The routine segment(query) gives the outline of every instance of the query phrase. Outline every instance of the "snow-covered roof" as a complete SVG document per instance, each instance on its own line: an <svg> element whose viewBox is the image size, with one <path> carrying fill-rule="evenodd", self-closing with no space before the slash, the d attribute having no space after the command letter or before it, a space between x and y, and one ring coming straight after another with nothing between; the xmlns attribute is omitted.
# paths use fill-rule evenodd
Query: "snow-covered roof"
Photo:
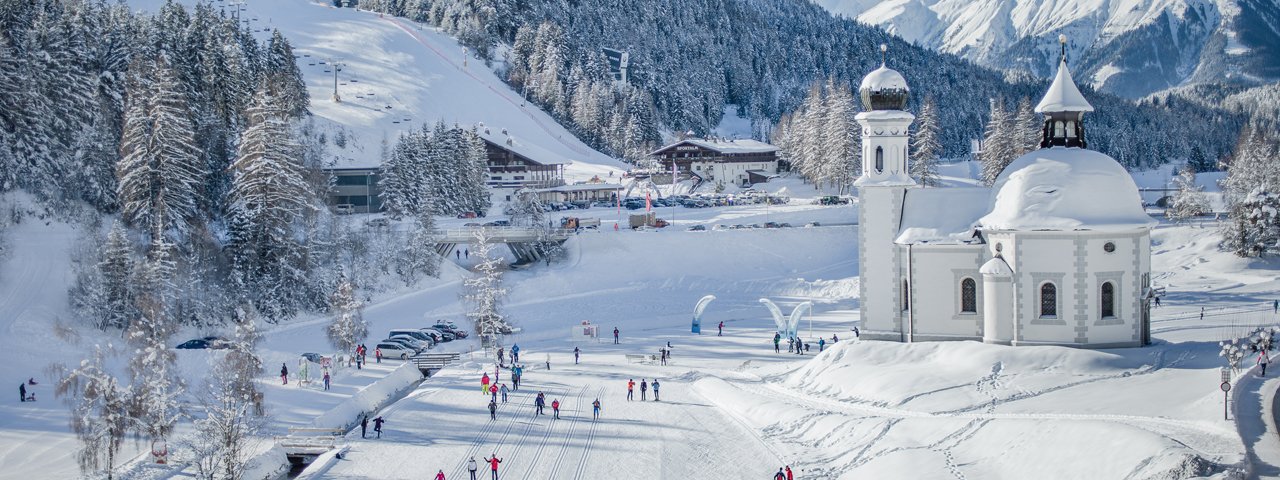
<svg viewBox="0 0 1280 480"><path fill-rule="evenodd" d="M586 191L611 190L619 190L623 188L621 184L605 183L586 183L582 184L567 185L538 189L539 192L563 192Z"/></svg>
<svg viewBox="0 0 1280 480"><path fill-rule="evenodd" d="M512 132L503 133L503 129L484 125L485 124L477 124L477 133L487 141L502 148L509 150L534 162L544 165L567 165L573 162L542 148L523 141L511 135Z"/></svg>
<svg viewBox="0 0 1280 480"><path fill-rule="evenodd" d="M887 90L909 90L906 79L898 72L883 65L881 67L871 72L862 79L859 89L864 90L880 91Z"/></svg>
<svg viewBox="0 0 1280 480"><path fill-rule="evenodd" d="M903 205L903 212L899 230L895 243L900 244L963 244L980 242L972 234L978 219L986 213L990 192L989 188L957 188L919 188L907 190Z"/></svg>
<svg viewBox="0 0 1280 480"><path fill-rule="evenodd" d="M1011 269L1001 256L997 255L985 263L979 270L980 274L1001 277L1007 277L1012 276L1012 270Z"/></svg>
<svg viewBox="0 0 1280 480"><path fill-rule="evenodd" d="M1073 80L1064 58L1059 65L1057 73L1051 85L1045 95L1036 107L1034 111L1038 113L1057 112L1092 112L1093 108L1084 97Z"/></svg>
<svg viewBox="0 0 1280 480"><path fill-rule="evenodd" d="M694 145L724 154L755 153L765 153L778 151L780 149L773 145L755 140L747 139L733 139L729 140L723 139L705 139L689 138L664 146L650 154L657 155L673 147L684 144Z"/></svg>
<svg viewBox="0 0 1280 480"><path fill-rule="evenodd" d="M998 230L1093 230L1110 231L1152 227L1157 223L1145 212L1135 183L1129 173L1111 157L1095 151L1077 148L1053 147L1030 152L1013 161L998 177L992 189L990 212L979 221L983 228Z"/></svg>

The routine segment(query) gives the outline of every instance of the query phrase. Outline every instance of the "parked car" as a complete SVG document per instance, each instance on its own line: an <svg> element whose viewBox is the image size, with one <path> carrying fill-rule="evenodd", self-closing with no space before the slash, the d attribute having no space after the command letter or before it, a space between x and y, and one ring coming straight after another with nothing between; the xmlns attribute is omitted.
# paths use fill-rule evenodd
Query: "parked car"
<svg viewBox="0 0 1280 480"><path fill-rule="evenodd" d="M205 349L209 348L209 342L203 339L194 339L181 343L174 348L181 349Z"/></svg>
<svg viewBox="0 0 1280 480"><path fill-rule="evenodd" d="M469 222L462 225L465 227L478 227L482 225L479 223L473 222Z"/></svg>
<svg viewBox="0 0 1280 480"><path fill-rule="evenodd" d="M427 327L420 330L425 332L432 336L439 343L453 341L457 336L432 328Z"/></svg>
<svg viewBox="0 0 1280 480"><path fill-rule="evenodd" d="M397 338L382 339L381 343L394 343L402 345L416 353L425 349L413 340L407 337L399 337ZM384 357L388 355L384 351Z"/></svg>
<svg viewBox="0 0 1280 480"><path fill-rule="evenodd" d="M707 229L705 225L695 225L688 228L688 231L706 231Z"/></svg>
<svg viewBox="0 0 1280 480"><path fill-rule="evenodd" d="M436 343L438 343L431 335L418 329L394 329L389 331L388 336L392 338L399 336L407 336L415 339L419 341L428 343L428 347L432 346Z"/></svg>
<svg viewBox="0 0 1280 480"><path fill-rule="evenodd" d="M434 329L452 334L457 338L466 338L468 333L464 330L458 329L453 323L438 323L430 327Z"/></svg>
<svg viewBox="0 0 1280 480"><path fill-rule="evenodd" d="M380 228L384 228L390 226L390 220L386 218L376 218L370 220L366 222L366 225L370 227Z"/></svg>
<svg viewBox="0 0 1280 480"><path fill-rule="evenodd" d="M805 228L819 227L821 226L820 222L814 221L813 222L809 222L804 225Z"/></svg>
<svg viewBox="0 0 1280 480"><path fill-rule="evenodd" d="M402 343L394 342L384 342L377 343L376 348L382 351L383 357L390 358L399 358L403 360L415 355L417 352Z"/></svg>
<svg viewBox="0 0 1280 480"><path fill-rule="evenodd" d="M314 363L321 364L324 356L320 354L312 352L308 352L306 353L302 353L300 356L310 362Z"/></svg>
<svg viewBox="0 0 1280 480"><path fill-rule="evenodd" d="M389 341L401 341L408 344L418 351L426 350L432 347L432 342L427 340L423 340L406 335L393 335L386 340Z"/></svg>
<svg viewBox="0 0 1280 480"><path fill-rule="evenodd" d="M457 218L464 219L476 218L478 215L474 212L464 212L459 214L458 213Z"/></svg>
<svg viewBox="0 0 1280 480"><path fill-rule="evenodd" d="M781 228L781 224L777 222L767 222L764 224L764 228Z"/></svg>
<svg viewBox="0 0 1280 480"><path fill-rule="evenodd" d="M727 230L731 228L730 227L726 225L722 224L717 224L712 227L712 230L717 231Z"/></svg>

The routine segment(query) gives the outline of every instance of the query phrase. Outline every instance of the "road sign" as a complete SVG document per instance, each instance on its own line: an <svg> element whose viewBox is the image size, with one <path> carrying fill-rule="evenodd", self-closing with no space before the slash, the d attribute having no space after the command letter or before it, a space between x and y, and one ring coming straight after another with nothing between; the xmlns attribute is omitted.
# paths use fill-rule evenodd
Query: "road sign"
<svg viewBox="0 0 1280 480"><path fill-rule="evenodd" d="M1230 382L1222 382L1220 386L1220 388L1224 393L1230 391L1232 387L1231 386Z"/></svg>

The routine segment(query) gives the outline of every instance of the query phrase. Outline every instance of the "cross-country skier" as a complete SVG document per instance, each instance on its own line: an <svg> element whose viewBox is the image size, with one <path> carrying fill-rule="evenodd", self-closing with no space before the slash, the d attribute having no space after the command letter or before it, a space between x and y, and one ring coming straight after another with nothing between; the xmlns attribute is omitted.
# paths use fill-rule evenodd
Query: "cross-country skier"
<svg viewBox="0 0 1280 480"><path fill-rule="evenodd" d="M434 480L446 480L446 478L442 470L439 470L437 475L436 475Z"/></svg>
<svg viewBox="0 0 1280 480"><path fill-rule="evenodd" d="M495 452L491 458L486 458L485 461L489 463L491 467L492 477L493 480L498 480L499 477L498 472L498 466L502 460L497 457Z"/></svg>
<svg viewBox="0 0 1280 480"><path fill-rule="evenodd" d="M496 402L499 389L498 388L496 384L492 384L489 388L491 393L492 401Z"/></svg>
<svg viewBox="0 0 1280 480"><path fill-rule="evenodd" d="M509 390L506 384L502 384L500 390L502 403L508 403L508 396Z"/></svg>
<svg viewBox="0 0 1280 480"><path fill-rule="evenodd" d="M380 438L382 431L382 426L385 421L380 415L373 420L375 425L374 430L377 434L377 438L381 439Z"/></svg>
<svg viewBox="0 0 1280 480"><path fill-rule="evenodd" d="M1265 378L1266 370L1267 366L1270 360L1268 355L1265 349L1259 352L1257 360L1257 364L1261 366L1261 376Z"/></svg>
<svg viewBox="0 0 1280 480"><path fill-rule="evenodd" d="M641 391L641 401L645 401L646 399L646 393L648 388L648 384L646 380L642 378L642 381L640 385Z"/></svg>
<svg viewBox="0 0 1280 480"><path fill-rule="evenodd" d="M825 343L825 338L820 338L819 343L820 351L821 353L824 349L826 342Z"/></svg>
<svg viewBox="0 0 1280 480"><path fill-rule="evenodd" d="M613 330L614 344L619 344L619 335L620 331L616 326Z"/></svg>
<svg viewBox="0 0 1280 480"><path fill-rule="evenodd" d="M476 480L476 474L478 467L474 457L471 457L467 464L467 470L470 474L472 480Z"/></svg>
<svg viewBox="0 0 1280 480"><path fill-rule="evenodd" d="M785 467L785 472L787 480L794 480L793 473L789 466L789 465Z"/></svg>
<svg viewBox="0 0 1280 480"><path fill-rule="evenodd" d="M720 321L718 325L718 336L722 336L723 334L724 322Z"/></svg>
<svg viewBox="0 0 1280 480"><path fill-rule="evenodd" d="M25 402L27 397L26 392L25 384L20 383L20 402Z"/></svg>
<svg viewBox="0 0 1280 480"><path fill-rule="evenodd" d="M545 365L547 370L550 370L550 356L548 352L545 357Z"/></svg>
<svg viewBox="0 0 1280 480"><path fill-rule="evenodd" d="M598 397L593 403L593 419L598 419L600 415L601 405L600 400L599 402Z"/></svg>
<svg viewBox="0 0 1280 480"><path fill-rule="evenodd" d="M786 477L782 467L780 467L778 472L773 476L774 480L786 480Z"/></svg>
<svg viewBox="0 0 1280 480"><path fill-rule="evenodd" d="M520 347L515 343L511 349L512 359L513 363L519 363L519 355Z"/></svg>
<svg viewBox="0 0 1280 480"><path fill-rule="evenodd" d="M536 396L535 400L536 414L539 415L544 415L545 399L544 393L540 392Z"/></svg>
<svg viewBox="0 0 1280 480"><path fill-rule="evenodd" d="M287 365L283 363L282 362L282 367L280 373L282 380L282 384L287 385L288 372Z"/></svg>
<svg viewBox="0 0 1280 480"><path fill-rule="evenodd" d="M500 347L497 352L497 354L498 360L500 365L504 364L505 360L504 349Z"/></svg>
<svg viewBox="0 0 1280 480"><path fill-rule="evenodd" d="M775 335L773 339L773 342L775 346L775 353L780 353L780 338L781 338L779 333L775 333Z"/></svg>
<svg viewBox="0 0 1280 480"><path fill-rule="evenodd" d="M635 384L634 380L631 378L627 384L627 401L633 401L633 396Z"/></svg>
<svg viewBox="0 0 1280 480"><path fill-rule="evenodd" d="M489 390L490 378L486 371L482 376L481 382L482 390L481 388L482 394L488 394Z"/></svg>
<svg viewBox="0 0 1280 480"><path fill-rule="evenodd" d="M495 402L491 400L488 405L489 410L491 414L491 420L496 420L496 406L497 408L496 402Z"/></svg>
<svg viewBox="0 0 1280 480"><path fill-rule="evenodd" d="M557 398L556 400L553 400L552 404L553 414L553 418L557 419L561 418L559 416L559 411L560 403Z"/></svg>
<svg viewBox="0 0 1280 480"><path fill-rule="evenodd" d="M655 401L659 401L659 390L660 386L659 382L656 378L655 380L652 384L652 388L655 396Z"/></svg>
<svg viewBox="0 0 1280 480"><path fill-rule="evenodd" d="M575 346L574 350L574 354L575 364L579 364L580 348Z"/></svg>

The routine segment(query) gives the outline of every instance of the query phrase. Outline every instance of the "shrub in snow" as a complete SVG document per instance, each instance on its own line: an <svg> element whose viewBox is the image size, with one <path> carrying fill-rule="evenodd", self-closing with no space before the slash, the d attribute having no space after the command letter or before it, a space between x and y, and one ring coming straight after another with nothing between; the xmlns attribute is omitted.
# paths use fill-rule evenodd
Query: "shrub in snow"
<svg viewBox="0 0 1280 480"><path fill-rule="evenodd" d="M1227 362L1228 367L1235 371L1239 370L1242 361L1246 353L1246 349L1242 348L1237 338L1232 340L1220 342L1221 350L1219 355L1224 358Z"/></svg>
<svg viewBox="0 0 1280 480"><path fill-rule="evenodd" d="M1201 187L1196 184L1196 174L1191 166L1187 165L1179 171L1179 176L1173 180L1177 190L1166 210L1166 217L1173 221L1178 222L1200 215L1208 211L1210 207Z"/></svg>
<svg viewBox="0 0 1280 480"><path fill-rule="evenodd" d="M472 255L477 257L478 261L475 267L475 275L464 281L464 299L472 305L467 315L474 323L474 330L483 337L491 339L501 332L509 329L506 318L498 309L507 292L502 285L502 260L494 255L494 246L483 229L476 229L475 234L476 241L471 248Z"/></svg>
<svg viewBox="0 0 1280 480"><path fill-rule="evenodd" d="M55 390L57 396L64 399L71 410L70 426L81 445L75 456L81 472L87 476L104 470L107 480L113 479L113 471L124 436L129 429L132 421L128 414L131 394L128 388L120 385L118 381L104 366L104 356L102 347L96 347L91 357L82 361L78 368L61 375Z"/></svg>
<svg viewBox="0 0 1280 480"><path fill-rule="evenodd" d="M354 287L344 274L339 281L337 289L331 297L330 302L330 308L332 319L326 330L329 341L340 352L349 353L354 351L355 346L368 337L368 326L362 315L363 304L355 298Z"/></svg>
<svg viewBox="0 0 1280 480"><path fill-rule="evenodd" d="M256 449L257 436L264 424L264 413L262 409L262 395L254 381L261 370L261 361L256 354L255 347L258 337L256 317L247 305L238 310L236 333L224 357L214 362L198 405L205 415L193 421L194 430L182 443L193 457L193 465L198 478L209 480L219 479L238 480L243 478L252 454Z"/></svg>

